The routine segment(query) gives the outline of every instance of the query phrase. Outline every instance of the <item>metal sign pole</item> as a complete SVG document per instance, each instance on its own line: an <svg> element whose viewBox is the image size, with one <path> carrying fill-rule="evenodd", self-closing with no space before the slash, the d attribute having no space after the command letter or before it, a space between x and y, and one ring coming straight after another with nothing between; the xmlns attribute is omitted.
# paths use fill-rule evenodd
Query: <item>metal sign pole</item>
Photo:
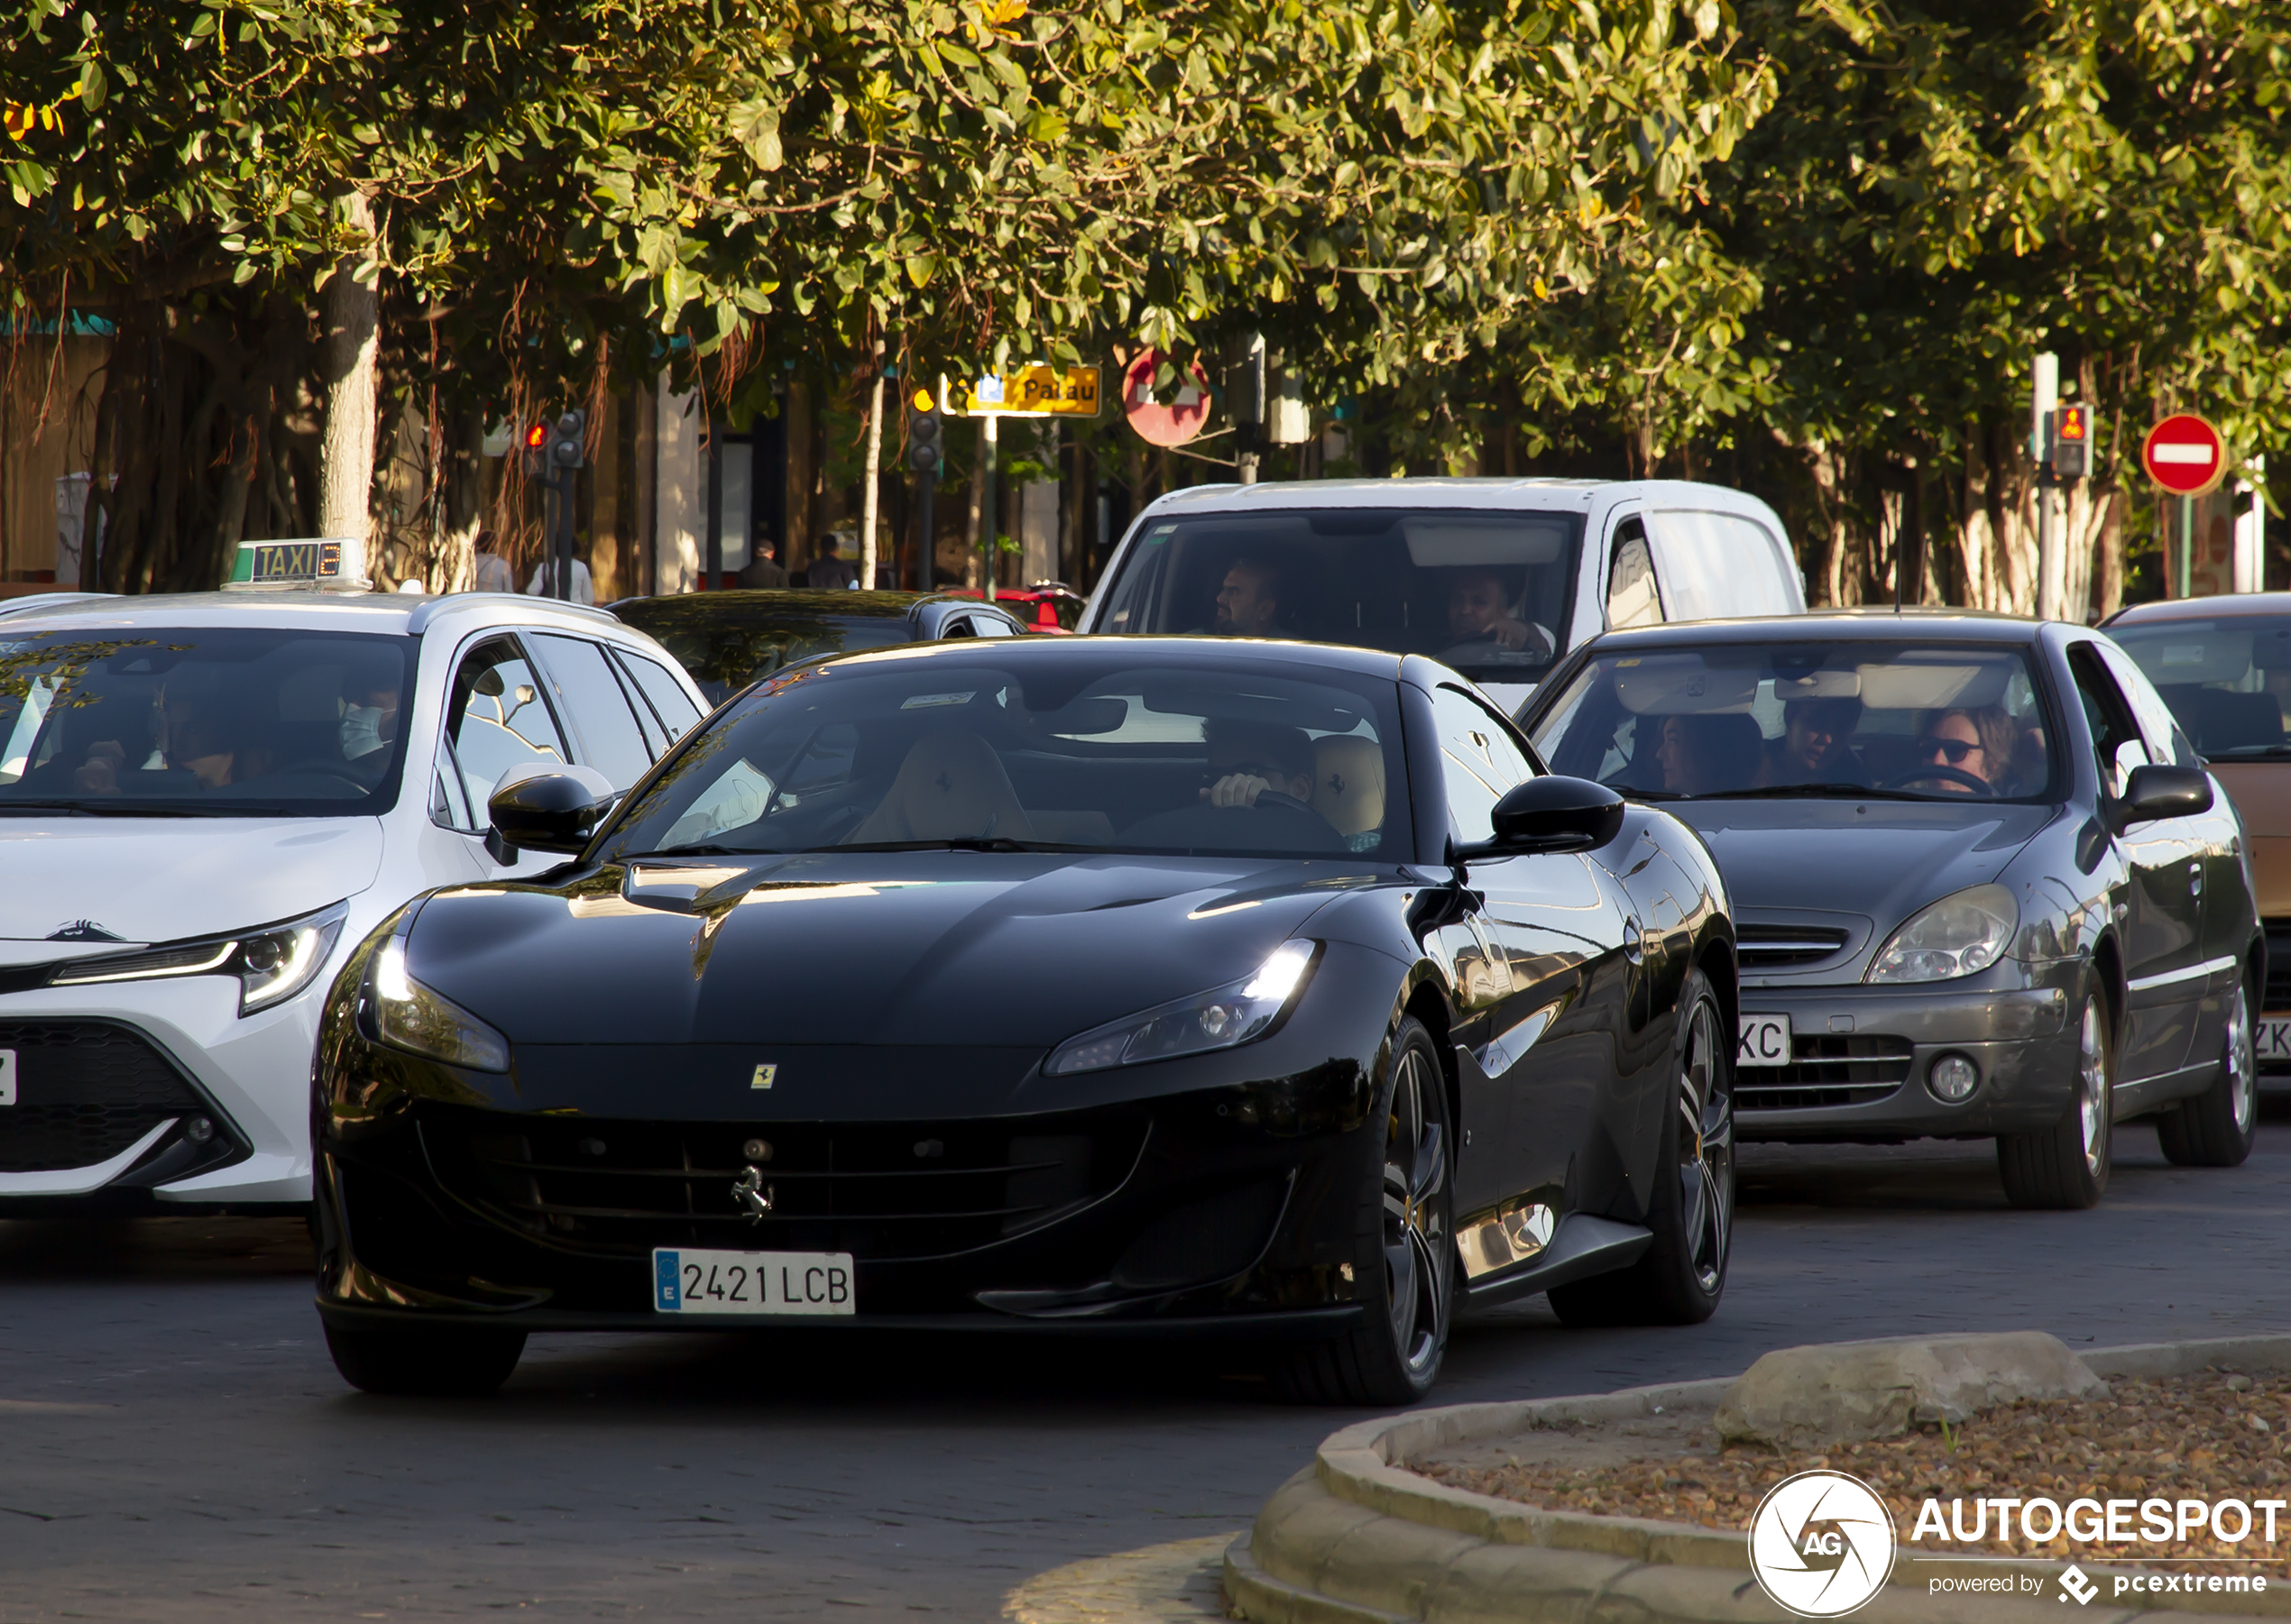
<svg viewBox="0 0 2291 1624"><path fill-rule="evenodd" d="M2178 596L2185 599L2194 596L2192 576L2194 551L2193 545L2194 520L2194 496L2184 493L2179 499L2178 552Z"/></svg>
<svg viewBox="0 0 2291 1624"><path fill-rule="evenodd" d="M2054 487L2045 463L2050 449L2047 443L2047 422L2058 405L2058 365L2056 354L2047 352L2034 356L2033 379L2032 448L2038 465L2035 493L2038 537L2037 615L2039 619L2057 619L2061 610L2061 558L2054 504Z"/></svg>
<svg viewBox="0 0 2291 1624"><path fill-rule="evenodd" d="M998 529L996 503L996 479L998 451L998 414L989 413L981 417L980 471L981 484L981 532L985 555L982 572L983 600L990 603L996 600L995 573L998 561Z"/></svg>

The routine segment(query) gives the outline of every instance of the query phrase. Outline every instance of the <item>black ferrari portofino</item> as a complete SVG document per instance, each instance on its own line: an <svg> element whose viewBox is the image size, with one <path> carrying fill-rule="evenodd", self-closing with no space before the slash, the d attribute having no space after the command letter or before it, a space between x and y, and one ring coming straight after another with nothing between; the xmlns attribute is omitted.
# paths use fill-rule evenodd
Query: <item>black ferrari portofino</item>
<svg viewBox="0 0 2291 1624"><path fill-rule="evenodd" d="M497 789L491 812L503 838L572 858L547 876L435 892L378 929L335 984L317 1063L318 1307L342 1373L370 1390L488 1390L507 1377L531 1330L948 1325L1239 1335L1277 1342L1289 1390L1320 1400L1398 1404L1429 1390L1457 1311L1543 1290L1570 1321L1700 1321L1724 1289L1732 1218L1733 931L1714 865L1685 826L1595 784L1545 775L1510 722L1446 668L1420 657L1274 643L1125 638L885 648L789 671L720 710L610 812L579 773L540 774Z"/></svg>

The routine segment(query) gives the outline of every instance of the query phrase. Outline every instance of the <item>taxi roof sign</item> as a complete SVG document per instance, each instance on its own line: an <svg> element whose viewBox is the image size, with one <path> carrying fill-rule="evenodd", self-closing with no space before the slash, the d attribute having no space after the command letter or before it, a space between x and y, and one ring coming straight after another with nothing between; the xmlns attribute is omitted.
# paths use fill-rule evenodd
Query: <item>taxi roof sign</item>
<svg viewBox="0 0 2291 1624"><path fill-rule="evenodd" d="M224 584L225 590L246 591L308 589L362 593L373 590L364 567L364 542L357 537L337 537L241 541L231 574Z"/></svg>

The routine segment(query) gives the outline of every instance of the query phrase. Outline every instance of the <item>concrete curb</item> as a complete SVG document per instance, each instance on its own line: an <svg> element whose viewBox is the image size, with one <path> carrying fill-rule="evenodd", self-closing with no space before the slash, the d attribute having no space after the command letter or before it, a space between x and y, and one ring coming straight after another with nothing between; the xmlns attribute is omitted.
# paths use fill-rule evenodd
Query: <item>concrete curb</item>
<svg viewBox="0 0 2291 1624"><path fill-rule="evenodd" d="M1454 1406L1360 1422L1323 1441L1311 1465L1279 1489L1225 1557L1225 1594L1241 1618L1266 1624L1760 1624L1788 1618L1751 1579L1744 1535L1645 1519L1539 1509L1438 1483L1394 1464L1431 1450L1534 1427L1716 1407L1731 1377L1578 1397ZM2084 1363L2103 1379L2185 1374L2216 1367L2251 1372L2291 1370L2291 1334L2128 1345L2083 1353ZM1918 1594L1907 1563L1897 1563L1893 1583L1854 1618L1884 1624L2063 1624L2049 1601ZM2291 1618L2291 1583L2256 1595L2184 1595L2079 1614L2078 1624L2164 1623L2175 1615ZM2031 1560L2015 1567L2053 1575L2070 1564ZM2104 1590L2116 1569L2083 1564Z"/></svg>

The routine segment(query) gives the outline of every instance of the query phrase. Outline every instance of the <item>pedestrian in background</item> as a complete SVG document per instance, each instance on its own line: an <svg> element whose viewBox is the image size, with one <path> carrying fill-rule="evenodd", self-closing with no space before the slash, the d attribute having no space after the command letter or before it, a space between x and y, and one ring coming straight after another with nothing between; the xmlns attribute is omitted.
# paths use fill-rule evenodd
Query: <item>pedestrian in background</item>
<svg viewBox="0 0 2291 1624"><path fill-rule="evenodd" d="M595 601L592 574L586 564L576 558L571 562L572 601L584 605L593 605ZM537 565L525 589L527 595L558 597L554 578L557 566L552 558Z"/></svg>
<svg viewBox="0 0 2291 1624"><path fill-rule="evenodd" d="M498 542L494 533L488 530L480 532L476 537L471 590L477 592L513 592L516 589L512 570L508 561L496 552Z"/></svg>
<svg viewBox="0 0 2291 1624"><path fill-rule="evenodd" d="M806 571L806 584L814 588L842 590L857 585L857 573L855 565L839 555L838 537L832 532L821 534L817 539L818 553Z"/></svg>
<svg viewBox="0 0 2291 1624"><path fill-rule="evenodd" d="M757 555L739 572L738 580L741 587L750 589L787 588L789 580L787 571L776 560L777 542L768 537L759 542Z"/></svg>

